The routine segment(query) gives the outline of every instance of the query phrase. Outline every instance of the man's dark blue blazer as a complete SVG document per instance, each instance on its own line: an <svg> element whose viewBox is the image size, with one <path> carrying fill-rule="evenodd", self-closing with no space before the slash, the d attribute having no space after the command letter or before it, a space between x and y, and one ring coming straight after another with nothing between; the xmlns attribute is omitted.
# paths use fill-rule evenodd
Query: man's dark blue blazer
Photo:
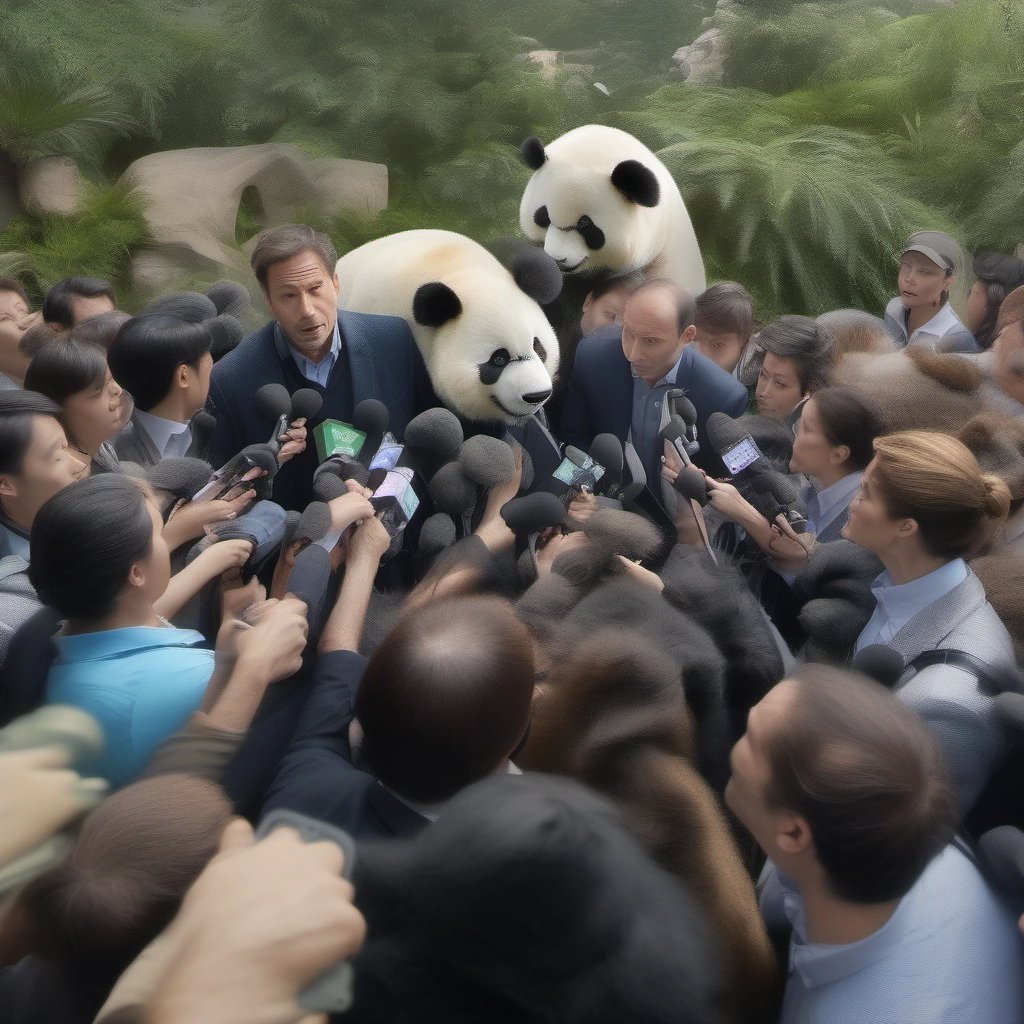
<svg viewBox="0 0 1024 1024"><path fill-rule="evenodd" d="M324 396L321 411L306 424L311 436L305 452L284 465L274 480L273 499L286 508L303 510L308 502L317 454L310 431L325 418L350 422L355 405L365 399L378 399L390 409L390 428L400 439L409 420L423 409L436 403L422 359L405 320L395 317L338 310L343 351L332 370L326 388L302 377L289 351L281 355L276 342L273 321L242 340L238 346L215 365L212 371L208 408L218 421L210 445L210 457L215 467L222 465L248 444L268 441L273 426L255 407L253 396L262 385L274 382L282 384L292 393L301 388L311 388Z"/></svg>
<svg viewBox="0 0 1024 1024"><path fill-rule="evenodd" d="M414 836L429 824L428 820L402 802L372 776L353 766L348 732L354 713L355 697L367 660L354 652L331 652L320 656L315 668L312 689L288 751L282 759L263 806L263 814L275 808L286 808L340 827L357 839Z"/></svg>
<svg viewBox="0 0 1024 1024"><path fill-rule="evenodd" d="M597 434L609 432L625 443L631 429L634 383L631 368L622 348L620 326L609 325L596 330L582 340L576 351L575 364L562 415L561 439L586 451ZM675 383L693 403L697 413L697 430L702 452L694 461L710 471L722 472L721 463L713 453L706 435L706 422L711 413L721 411L734 418L746 412L748 398L746 390L738 380L689 345L684 348ZM662 450L659 444L639 453L648 477L648 486L658 497Z"/></svg>

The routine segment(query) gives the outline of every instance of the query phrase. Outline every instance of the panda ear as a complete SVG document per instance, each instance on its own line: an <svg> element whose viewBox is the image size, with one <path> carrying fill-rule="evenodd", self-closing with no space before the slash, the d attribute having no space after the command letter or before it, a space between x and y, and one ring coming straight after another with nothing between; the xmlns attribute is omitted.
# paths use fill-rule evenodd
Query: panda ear
<svg viewBox="0 0 1024 1024"><path fill-rule="evenodd" d="M563 282L562 274L553 258L541 248L532 246L522 246L515 252L508 267L518 287L528 296L541 305L553 302L560 294Z"/></svg>
<svg viewBox="0 0 1024 1024"><path fill-rule="evenodd" d="M614 169L611 175L611 183L629 199L639 205L646 207L657 206L660 198L660 187L654 172L637 160L627 160L619 163Z"/></svg>
<svg viewBox="0 0 1024 1024"><path fill-rule="evenodd" d="M442 282L431 282L421 285L416 291L413 301L413 315L416 322L422 326L437 328L460 315L463 309L461 302L455 292Z"/></svg>
<svg viewBox="0 0 1024 1024"><path fill-rule="evenodd" d="M537 136L530 136L522 142L519 150L521 159L526 166L533 170L539 169L547 159L543 145Z"/></svg>

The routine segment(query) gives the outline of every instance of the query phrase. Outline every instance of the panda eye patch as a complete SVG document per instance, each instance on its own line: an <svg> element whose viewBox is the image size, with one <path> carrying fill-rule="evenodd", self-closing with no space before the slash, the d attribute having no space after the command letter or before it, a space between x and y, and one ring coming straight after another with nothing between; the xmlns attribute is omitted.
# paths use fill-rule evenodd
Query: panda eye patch
<svg viewBox="0 0 1024 1024"><path fill-rule="evenodd" d="M537 226L545 229L550 226L551 222L546 206L542 206L537 209L534 215L534 222Z"/></svg>
<svg viewBox="0 0 1024 1024"><path fill-rule="evenodd" d="M534 338L533 343L533 349L534 351L542 361L546 359L546 350L544 346L538 338Z"/></svg>
<svg viewBox="0 0 1024 1024"><path fill-rule="evenodd" d="M501 376L504 369L512 360L511 355L507 349L501 348L493 352L488 362L478 365L479 380L486 386L493 386Z"/></svg>

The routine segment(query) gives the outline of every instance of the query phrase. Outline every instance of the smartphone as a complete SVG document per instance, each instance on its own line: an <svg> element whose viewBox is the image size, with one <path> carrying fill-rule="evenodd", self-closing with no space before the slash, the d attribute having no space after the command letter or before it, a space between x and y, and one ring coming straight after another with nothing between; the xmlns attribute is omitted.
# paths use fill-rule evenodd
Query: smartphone
<svg viewBox="0 0 1024 1024"><path fill-rule="evenodd" d="M735 476L756 462L762 455L751 435L745 435L738 443L721 453L722 460L731 476Z"/></svg>
<svg viewBox="0 0 1024 1024"><path fill-rule="evenodd" d="M342 876L351 881L356 855L355 843L350 835L339 828L287 809L274 809L262 819L255 833L257 840L263 839L278 827L289 827L297 832L304 843L323 841L334 842L344 853ZM353 967L346 960L330 968L303 989L298 998L299 1005L312 1013L341 1013L351 1006L353 995Z"/></svg>
<svg viewBox="0 0 1024 1024"><path fill-rule="evenodd" d="M592 486L605 474L605 468L587 455L581 463L566 457L552 473L554 478L571 487L586 483Z"/></svg>

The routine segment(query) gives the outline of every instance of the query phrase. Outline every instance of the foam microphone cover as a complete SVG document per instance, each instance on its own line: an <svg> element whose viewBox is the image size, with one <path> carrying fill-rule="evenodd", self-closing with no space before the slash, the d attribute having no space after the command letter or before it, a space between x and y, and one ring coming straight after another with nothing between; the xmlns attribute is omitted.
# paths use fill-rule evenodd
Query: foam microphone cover
<svg viewBox="0 0 1024 1024"><path fill-rule="evenodd" d="M345 457L335 456L328 459L320 465L314 473L314 482L327 474L343 481L353 479L357 481L361 486L365 486L369 477L368 469L356 460Z"/></svg>
<svg viewBox="0 0 1024 1024"><path fill-rule="evenodd" d="M144 478L156 489L166 491L180 498L190 498L204 487L213 473L212 467L202 460L188 457L164 459L147 470Z"/></svg>
<svg viewBox="0 0 1024 1024"><path fill-rule="evenodd" d="M703 507L709 503L707 480L700 471L691 466L686 466L680 471L673 484L675 490L684 497L696 501Z"/></svg>
<svg viewBox="0 0 1024 1024"><path fill-rule="evenodd" d="M252 312L252 299L247 289L242 285L236 282L228 280L219 280L206 289L206 296L213 302L218 314L228 314L243 322Z"/></svg>
<svg viewBox="0 0 1024 1024"><path fill-rule="evenodd" d="M474 507L476 500L476 484L464 474L459 462L453 461L442 466L428 482L428 490L437 510L453 516L460 516L468 512Z"/></svg>
<svg viewBox="0 0 1024 1024"><path fill-rule="evenodd" d="M524 493L528 491L533 487L535 480L535 470L533 461L529 453L525 447L521 447L521 462L522 466L521 477L520 492Z"/></svg>
<svg viewBox="0 0 1024 1024"><path fill-rule="evenodd" d="M328 473L324 473L315 476L312 488L312 495L315 500L322 502L329 502L347 493L348 489L341 477Z"/></svg>
<svg viewBox="0 0 1024 1024"><path fill-rule="evenodd" d="M291 404L289 414L290 422L299 419L311 419L319 412L323 404L323 398L319 392L309 388L303 388L296 391L291 397Z"/></svg>
<svg viewBox="0 0 1024 1024"><path fill-rule="evenodd" d="M290 545L295 535L298 524L301 518L301 514L296 510L287 510L282 541L282 546L286 548Z"/></svg>
<svg viewBox="0 0 1024 1024"><path fill-rule="evenodd" d="M456 524L450 515L443 513L435 513L426 519L421 527L418 544L419 550L425 554L431 554L449 547L456 541Z"/></svg>
<svg viewBox="0 0 1024 1024"><path fill-rule="evenodd" d="M509 481L514 477L516 471L514 454L510 446L503 440L485 435L474 435L465 441L459 451L458 462L465 476L481 487L490 488Z"/></svg>
<svg viewBox="0 0 1024 1024"><path fill-rule="evenodd" d="M309 642L315 643L324 622L331 577L330 553L318 544L311 544L301 551L296 558L287 583L287 592L292 593L307 604L307 618L309 625Z"/></svg>
<svg viewBox="0 0 1024 1024"><path fill-rule="evenodd" d="M583 531L588 538L606 545L616 554L621 554L631 560L647 558L656 553L664 542L662 533L656 525L642 516L627 511L599 507L584 524Z"/></svg>
<svg viewBox="0 0 1024 1024"><path fill-rule="evenodd" d="M271 420L276 420L283 415L289 415L291 408L291 397L284 385L275 382L264 385L256 391L254 398L256 407L260 414Z"/></svg>
<svg viewBox="0 0 1024 1024"><path fill-rule="evenodd" d="M373 399L365 399L357 404L353 412L353 426L370 436L382 435L388 428L390 421L390 415L386 406L380 401Z"/></svg>
<svg viewBox="0 0 1024 1024"><path fill-rule="evenodd" d="M241 321L232 315L224 314L203 322L210 335L212 340L210 352L215 362L234 349L242 339L245 333L245 329Z"/></svg>
<svg viewBox="0 0 1024 1024"><path fill-rule="evenodd" d="M448 409L441 407L433 407L419 414L408 423L404 435L404 441L407 447L424 450L448 460L456 457L465 439L462 426L458 418Z"/></svg>
<svg viewBox="0 0 1024 1024"><path fill-rule="evenodd" d="M1014 827L1005 825L993 829L982 835L977 845L981 868L986 877L1001 890L1018 899L1024 898L1024 833Z"/></svg>
<svg viewBox="0 0 1024 1024"><path fill-rule="evenodd" d="M622 442L614 435L609 433L602 433L595 436L589 450L590 456L605 469L605 473L597 484L597 490L602 493L606 493L610 490L616 489L621 485L623 473L624 457Z"/></svg>
<svg viewBox="0 0 1024 1024"><path fill-rule="evenodd" d="M741 441L745 435L743 428L733 419L724 413L720 412L714 412L707 418L706 431L710 443L716 453L720 455Z"/></svg>
<svg viewBox="0 0 1024 1024"><path fill-rule="evenodd" d="M193 416L190 424L194 435L197 434L210 434L216 429L216 418L211 414L205 410L201 410Z"/></svg>
<svg viewBox="0 0 1024 1024"><path fill-rule="evenodd" d="M252 464L265 472L271 478L279 468L276 451L268 444L262 443L248 446L242 453Z"/></svg>
<svg viewBox="0 0 1024 1024"><path fill-rule="evenodd" d="M692 402L682 393L674 394L670 391L667 397L671 403L670 407L676 415L682 418L687 427L691 427L696 423L697 415L696 409Z"/></svg>
<svg viewBox="0 0 1024 1024"><path fill-rule="evenodd" d="M321 539L329 532L331 524L331 514L329 506L323 501L314 501L307 506L298 522L293 536L293 540L307 540L315 542Z"/></svg>
<svg viewBox="0 0 1024 1024"><path fill-rule="evenodd" d="M906 670L905 658L892 648L881 644L873 644L865 647L854 656L851 663L851 668L868 676L887 688L892 689Z"/></svg>
<svg viewBox="0 0 1024 1024"><path fill-rule="evenodd" d="M143 309L142 315L171 315L190 323L203 323L217 317L220 312L212 299L206 295L192 291L166 293L151 300Z"/></svg>
<svg viewBox="0 0 1024 1024"><path fill-rule="evenodd" d="M534 493L512 499L502 506L500 512L505 523L514 533L527 535L538 533L549 527L562 525L565 521L567 513L564 505L558 497L551 493L538 491Z"/></svg>

